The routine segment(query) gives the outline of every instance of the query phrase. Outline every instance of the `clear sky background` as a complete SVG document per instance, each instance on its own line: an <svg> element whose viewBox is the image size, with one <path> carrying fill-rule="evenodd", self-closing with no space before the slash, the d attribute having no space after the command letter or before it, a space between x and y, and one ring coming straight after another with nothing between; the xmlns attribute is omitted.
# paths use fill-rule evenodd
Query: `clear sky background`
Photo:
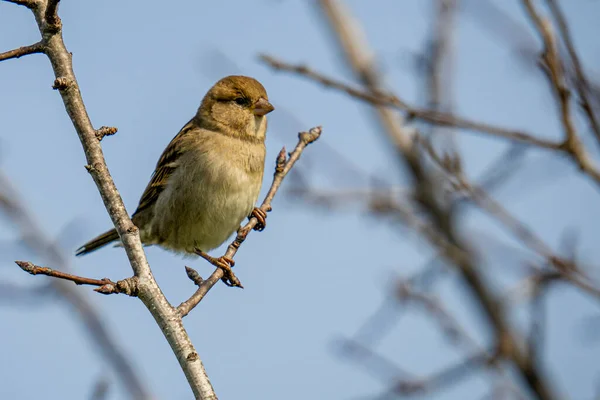
<svg viewBox="0 0 600 400"><path fill-rule="evenodd" d="M59 4L65 38L88 111L95 126L118 126L118 134L102 141L107 163L130 213L134 210L162 149L195 112L204 93L218 78L235 72L253 76L263 82L275 107L268 139L267 183L280 146L294 146L297 131L321 124L324 128L323 139L369 172L394 181L396 165L382 136L373 125L366 106L300 78L274 73L256 60L261 51L292 61L306 63L323 72L347 80L351 79L311 2L298 0L280 1L81 2L65 0ZM230 289L219 283L184 322L220 399L358 399L376 395L392 382L390 375L370 372L336 353L338 339L352 335L389 294L390 276L414 273L427 258L427 249L411 234L364 215L360 207L332 214L278 195L265 232L252 234L236 257L236 272L246 289ZM70 254L85 241L111 226L94 183L85 169L83 151L57 92L51 89L54 77L46 56L35 55L0 63L0 167L11 177L46 231ZM46 298L37 306L14 305L4 299L0 307L0 399L83 399L108 368L83 334L79 323L61 303ZM454 90L457 112L480 120L529 130L543 138L559 138L562 133L554 113L554 104L540 74L519 66L504 42L482 30L474 14L459 15ZM541 151L530 154L523 177L497 192L498 199L556 249L566 228L579 232L579 254L583 260L597 263L600 258L598 190L568 162ZM422 87L410 66L410 54L422 50L433 12L427 0L347 1L364 26L390 84L402 97L417 103L423 99ZM600 342L585 336L585 321L598 314L597 305L576 291L556 288L548 302L549 326L545 358L557 386L575 400L592 399L600 378ZM120 296L101 296L81 287L99 310L149 387L161 399L190 399L192 395L180 367L151 316L138 300ZM411 311L376 349L415 374L428 374L461 359L428 318ZM589 0L561 0L585 64L594 72L600 60L599 34L600 2ZM206 277L213 270L206 262L185 260L155 247L146 251L157 280L171 302L177 304L195 291L183 268L187 263ZM0 52L38 41L39 33L29 10L0 2ZM109 248L73 261L78 274L121 279L131 274L123 249ZM24 275L11 261L36 258L13 243L14 231L6 224L0 225L0 280L32 285L45 278ZM459 140L468 173L474 176L507 147L503 142L460 133ZM318 142L299 163L312 163L316 186L355 187L365 182L336 178L332 163L320 163L318 155L327 156ZM468 326L478 328L478 315L453 279L435 289ZM432 399L479 399L489 390L480 373ZM480 214L471 212L463 226L477 238L502 237L495 225ZM495 240L484 242L497 255L489 265L501 272L528 258L528 252L515 257ZM518 1L495 0L498 5L529 29ZM128 398L111 374L111 400ZM219 52L234 61L235 67L219 61Z"/></svg>

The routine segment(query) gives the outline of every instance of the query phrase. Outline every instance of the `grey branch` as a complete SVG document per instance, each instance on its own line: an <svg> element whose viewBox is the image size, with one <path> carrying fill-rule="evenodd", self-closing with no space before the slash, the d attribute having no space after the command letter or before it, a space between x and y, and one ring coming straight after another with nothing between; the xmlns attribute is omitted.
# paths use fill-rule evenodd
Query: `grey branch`
<svg viewBox="0 0 600 400"><path fill-rule="evenodd" d="M217 399L200 358L188 336L178 312L166 299L154 278L144 253L137 228L132 222L127 213L120 195L109 172L96 131L93 127L83 101L72 65L71 55L64 45L62 34L62 23L57 14L58 0L44 0L46 1L17 2L29 7L33 13L42 37L42 45L51 63L56 80L53 87L59 90L66 110L78 135L84 150L90 173L99 191L105 206L119 235L138 283L138 296L153 316L175 354L193 392L197 399Z"/></svg>

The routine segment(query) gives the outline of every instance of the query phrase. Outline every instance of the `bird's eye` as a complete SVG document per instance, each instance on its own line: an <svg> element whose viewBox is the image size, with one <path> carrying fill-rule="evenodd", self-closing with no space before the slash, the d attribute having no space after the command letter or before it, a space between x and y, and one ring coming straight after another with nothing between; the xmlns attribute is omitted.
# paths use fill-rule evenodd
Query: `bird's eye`
<svg viewBox="0 0 600 400"><path fill-rule="evenodd" d="M236 104L242 106L247 104L247 99L246 99L243 97L239 97L234 100Z"/></svg>

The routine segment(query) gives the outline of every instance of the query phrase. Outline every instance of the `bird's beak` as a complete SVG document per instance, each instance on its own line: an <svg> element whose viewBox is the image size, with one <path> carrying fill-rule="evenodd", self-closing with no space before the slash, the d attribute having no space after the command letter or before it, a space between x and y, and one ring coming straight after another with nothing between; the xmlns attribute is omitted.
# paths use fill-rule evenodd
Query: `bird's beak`
<svg viewBox="0 0 600 400"><path fill-rule="evenodd" d="M269 113L274 110L273 106L270 102L265 99L261 97L258 101L255 102L253 110L254 115L259 116L263 116Z"/></svg>

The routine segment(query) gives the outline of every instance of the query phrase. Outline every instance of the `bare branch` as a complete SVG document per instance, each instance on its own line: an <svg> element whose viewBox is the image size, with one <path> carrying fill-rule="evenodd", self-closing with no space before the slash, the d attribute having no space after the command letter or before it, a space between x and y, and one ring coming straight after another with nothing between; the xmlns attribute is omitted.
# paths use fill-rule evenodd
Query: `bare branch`
<svg viewBox="0 0 600 400"><path fill-rule="evenodd" d="M73 69L71 55L65 46L61 32L61 21L57 14L58 0L47 0L32 8L45 48L45 53L51 62L55 77L54 88L59 90L66 110L81 141L86 157L88 168L100 193L101 197L122 242L135 276L138 280L139 297L155 319L177 358L181 367L196 398L205 399L216 399L216 395L209 380L199 356L190 339L177 312L166 299L155 280L146 258L140 239L138 230L129 217L106 164L100 144L84 104Z"/></svg>
<svg viewBox="0 0 600 400"><path fill-rule="evenodd" d="M260 207L265 212L270 212L272 208L271 204L274 197L278 191L281 185L283 180L300 157L305 148L320 137L322 131L322 127L315 127L306 132L301 132L298 136L299 140L295 148L290 154L286 162L286 152L284 147L277 156L275 171L272 184ZM187 300L181 303L176 309L182 317L186 316L204 297L208 292L224 275L223 269L217 268L208 279L204 280L195 293ZM224 256L232 260L240 246L245 240L247 236L257 224L258 220L253 216L247 224L239 229L236 237L226 250Z"/></svg>
<svg viewBox="0 0 600 400"><path fill-rule="evenodd" d="M542 18L536 10L531 0L522 0L526 10L532 22L538 31L544 43L545 49L544 58L548 73L549 80L560 110L561 119L565 133L565 139L561 147L576 162L580 169L594 179L599 186L600 184L600 171L595 164L577 134L571 110L571 93L567 85L564 73L564 67L561 61L557 45L550 22Z"/></svg>
<svg viewBox="0 0 600 400"><path fill-rule="evenodd" d="M32 45L20 47L19 48L2 53L0 53L0 61L2 61L15 58L19 58L26 55L41 53L44 53L44 46L42 42L39 42Z"/></svg>
<svg viewBox="0 0 600 400"><path fill-rule="evenodd" d="M103 294L116 294L121 293L136 297L138 293L138 281L136 277L129 278L115 282L107 278L99 279L88 278L75 275L55 270L50 268L37 266L30 262L22 261L14 261L24 271L32 275L44 275L55 278L71 281L78 285L87 285L98 286L98 288L94 290Z"/></svg>
<svg viewBox="0 0 600 400"><path fill-rule="evenodd" d="M561 9L556 0L545 0L555 20L572 62L576 78L574 81L581 101L581 105L589 120L593 132L594 132L597 141L600 145L600 124L592 106L591 99L589 98L591 91L590 85L579 57L575 48L574 42L566 21L564 14Z"/></svg>
<svg viewBox="0 0 600 400"><path fill-rule="evenodd" d="M145 400L152 397L148 385L143 382L132 365L130 359L123 351L106 326L99 313L90 303L75 287L61 280L51 279L48 284L74 311L75 315L81 320L85 329L85 336L90 342L98 347L98 351L106 361L108 366L113 369L115 374L134 400ZM67 270L69 264L68 260L57 246L55 242L46 236L30 215L8 178L0 171L0 208L14 224L24 243L31 249L45 258L49 263L56 264Z"/></svg>
<svg viewBox="0 0 600 400"><path fill-rule="evenodd" d="M261 55L261 59L274 69L296 73L313 80L327 87L342 91L355 98L376 105L392 107L407 112L407 117L421 120L443 126L453 127L482 133L519 143L557 151L561 144L536 137L526 132L499 127L466 119L455 115L433 110L422 109L411 106L396 96L382 91L368 92L358 89L315 71L306 66L290 64L267 55Z"/></svg>
<svg viewBox="0 0 600 400"><path fill-rule="evenodd" d="M416 196L423 209L429 214L436 228L425 229L426 238L439 249L444 258L457 267L488 322L493 327L500 357L505 357L512 361L523 380L538 398L548 400L556 398L547 379L543 376L539 367L522 350L516 334L511 330L503 309L492 289L486 284L466 244L459 238L448 211L441 207L435 196L435 189L424 170L407 134L403 130L398 117L380 107L375 108L389 138L398 151L398 155L411 174L417 189ZM338 42L345 59L355 75L374 96L381 92L381 83L372 61L369 47L360 33L358 23L351 19L348 10L337 0L320 0L318 4L321 12Z"/></svg>

